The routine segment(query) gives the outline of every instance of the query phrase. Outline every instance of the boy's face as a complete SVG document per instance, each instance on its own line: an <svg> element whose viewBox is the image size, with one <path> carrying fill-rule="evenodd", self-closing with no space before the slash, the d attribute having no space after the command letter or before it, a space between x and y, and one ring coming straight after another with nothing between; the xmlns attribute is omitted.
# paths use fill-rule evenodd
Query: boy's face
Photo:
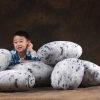
<svg viewBox="0 0 100 100"><path fill-rule="evenodd" d="M24 36L20 36L16 35L16 37L15 35L13 39L13 43L15 50L19 53L24 52L27 48L29 41L30 40L27 40Z"/></svg>

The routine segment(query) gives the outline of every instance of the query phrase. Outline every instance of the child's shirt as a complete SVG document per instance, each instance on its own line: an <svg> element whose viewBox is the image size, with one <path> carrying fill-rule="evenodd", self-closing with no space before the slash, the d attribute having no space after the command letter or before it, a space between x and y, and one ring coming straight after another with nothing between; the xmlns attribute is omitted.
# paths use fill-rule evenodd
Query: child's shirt
<svg viewBox="0 0 100 100"><path fill-rule="evenodd" d="M12 58L10 64L11 65L15 65L20 63L20 58L16 50L14 49L12 50L11 51ZM36 61L40 61L40 60L36 54L36 52L32 52L26 51L26 53L24 59L25 60L31 60Z"/></svg>

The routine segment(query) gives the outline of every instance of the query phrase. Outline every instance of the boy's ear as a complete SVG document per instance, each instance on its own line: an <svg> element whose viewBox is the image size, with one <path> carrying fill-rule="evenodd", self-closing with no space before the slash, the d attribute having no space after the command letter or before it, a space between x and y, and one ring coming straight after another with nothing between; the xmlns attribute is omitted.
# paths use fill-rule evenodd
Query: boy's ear
<svg viewBox="0 0 100 100"><path fill-rule="evenodd" d="M32 40L28 40L29 44L31 41Z"/></svg>
<svg viewBox="0 0 100 100"><path fill-rule="evenodd" d="M32 41L28 40L28 44Z"/></svg>
<svg viewBox="0 0 100 100"><path fill-rule="evenodd" d="M27 47L30 45L31 41L29 39L28 42Z"/></svg>

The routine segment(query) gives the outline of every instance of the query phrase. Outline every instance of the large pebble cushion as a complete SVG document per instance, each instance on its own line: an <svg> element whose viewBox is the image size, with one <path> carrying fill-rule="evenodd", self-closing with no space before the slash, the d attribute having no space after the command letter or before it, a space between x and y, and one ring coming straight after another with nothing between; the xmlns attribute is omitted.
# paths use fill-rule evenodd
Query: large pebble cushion
<svg viewBox="0 0 100 100"><path fill-rule="evenodd" d="M51 75L51 84L53 88L58 89L74 89L78 87L79 87L80 83L81 84L84 74L84 68L81 60L80 60L76 58L68 58L70 59L65 59L61 61L56 64L53 71Z"/></svg>
<svg viewBox="0 0 100 100"><path fill-rule="evenodd" d="M29 90L33 88L35 83L35 79L33 75L29 72L24 70L7 70L5 71L1 71L0 74L0 91L20 91Z"/></svg>
<svg viewBox="0 0 100 100"><path fill-rule="evenodd" d="M0 49L0 71L5 70L8 66L11 60L11 54L9 50L4 49Z"/></svg>
<svg viewBox="0 0 100 100"><path fill-rule="evenodd" d="M35 77L35 82L36 80L35 85L36 85L40 86L48 84L50 84L50 78L53 68L48 65L47 65L40 61L34 61L36 62L32 62L22 63L11 67L13 68L10 69L15 70L23 70L30 71Z"/></svg>
<svg viewBox="0 0 100 100"><path fill-rule="evenodd" d="M42 61L47 64L54 65L58 62L66 58L79 58L81 56L82 52L82 47L79 45L73 42L65 41L55 41L45 44L42 46L37 50L37 54Z"/></svg>
<svg viewBox="0 0 100 100"><path fill-rule="evenodd" d="M87 61L83 60L83 65L85 69L84 72L84 76L82 81L81 86L86 87L98 85L100 85L100 66L99 66L96 64L89 61Z"/></svg>

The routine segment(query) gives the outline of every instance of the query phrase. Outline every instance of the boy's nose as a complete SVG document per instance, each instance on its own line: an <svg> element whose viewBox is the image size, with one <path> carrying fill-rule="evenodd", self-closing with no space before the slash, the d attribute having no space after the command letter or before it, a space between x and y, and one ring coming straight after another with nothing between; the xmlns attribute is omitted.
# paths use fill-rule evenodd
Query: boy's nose
<svg viewBox="0 0 100 100"><path fill-rule="evenodd" d="M22 45L19 43L17 43L17 45Z"/></svg>

